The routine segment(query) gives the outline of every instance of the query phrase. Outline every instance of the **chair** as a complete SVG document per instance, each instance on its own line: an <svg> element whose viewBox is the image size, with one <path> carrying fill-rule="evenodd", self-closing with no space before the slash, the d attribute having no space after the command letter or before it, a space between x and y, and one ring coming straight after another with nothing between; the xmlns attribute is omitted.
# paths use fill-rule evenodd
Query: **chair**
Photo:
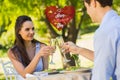
<svg viewBox="0 0 120 80"><path fill-rule="evenodd" d="M3 70L6 80L14 80L12 79L16 80L18 74L14 68L11 62L11 61L2 62L4 61L1 59L0 58L0 62L2 66Z"/></svg>

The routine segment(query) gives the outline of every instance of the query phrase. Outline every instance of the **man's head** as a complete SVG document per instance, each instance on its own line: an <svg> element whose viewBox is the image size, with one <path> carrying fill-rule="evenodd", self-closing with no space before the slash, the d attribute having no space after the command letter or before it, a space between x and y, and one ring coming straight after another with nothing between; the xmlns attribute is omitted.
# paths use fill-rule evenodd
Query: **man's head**
<svg viewBox="0 0 120 80"><path fill-rule="evenodd" d="M109 8L111 8L113 1L114 0L84 0L84 3L87 10L88 15L90 16L93 22L99 22L102 20L100 18L102 17L100 15L104 14L108 9L109 11Z"/></svg>
<svg viewBox="0 0 120 80"><path fill-rule="evenodd" d="M103 7L108 6L112 6L113 2L113 0L95 0L93 1L98 1L101 5ZM91 4L89 3L93 0L84 0L86 3Z"/></svg>

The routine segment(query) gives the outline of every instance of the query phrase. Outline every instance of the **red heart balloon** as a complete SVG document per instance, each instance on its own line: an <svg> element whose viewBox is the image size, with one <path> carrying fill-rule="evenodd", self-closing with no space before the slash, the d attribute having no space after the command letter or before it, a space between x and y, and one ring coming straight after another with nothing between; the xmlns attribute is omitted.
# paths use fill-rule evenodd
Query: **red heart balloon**
<svg viewBox="0 0 120 80"><path fill-rule="evenodd" d="M50 6L45 9L45 14L47 18L53 26L57 28L58 30L62 30L63 27L69 23L72 18L73 18L75 14L75 10L73 6L66 6L63 8L59 8L55 6Z"/></svg>

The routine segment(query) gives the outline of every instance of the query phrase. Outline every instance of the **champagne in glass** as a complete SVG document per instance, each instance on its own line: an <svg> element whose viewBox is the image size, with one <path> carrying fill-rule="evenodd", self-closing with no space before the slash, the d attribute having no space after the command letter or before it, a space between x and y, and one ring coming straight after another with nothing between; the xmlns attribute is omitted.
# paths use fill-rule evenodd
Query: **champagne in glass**
<svg viewBox="0 0 120 80"><path fill-rule="evenodd" d="M65 53L65 49L61 48L62 44L63 46L64 41L61 35L60 37L58 37L56 38L58 45L59 48L61 53L63 54L65 64L66 63L71 61L67 59Z"/></svg>
<svg viewBox="0 0 120 80"><path fill-rule="evenodd" d="M57 39L51 39L50 42L50 46L51 46L55 47L56 50L56 40ZM53 54L51 56L50 64L55 64L53 60ZM56 51L52 52L54 53Z"/></svg>

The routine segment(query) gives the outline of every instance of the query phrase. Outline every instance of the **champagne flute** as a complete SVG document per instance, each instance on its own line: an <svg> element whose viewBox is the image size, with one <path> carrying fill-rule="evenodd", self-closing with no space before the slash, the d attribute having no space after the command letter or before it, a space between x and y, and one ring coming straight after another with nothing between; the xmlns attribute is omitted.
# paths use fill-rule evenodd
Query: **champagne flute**
<svg viewBox="0 0 120 80"><path fill-rule="evenodd" d="M56 50L56 40L57 39L51 39L50 42L50 46L51 46L55 47ZM53 60L53 54L51 56L50 64L55 64ZM54 53L56 51L52 52Z"/></svg>
<svg viewBox="0 0 120 80"><path fill-rule="evenodd" d="M63 55L65 64L66 63L71 61L69 60L68 60L65 54L65 49L61 48L62 44L63 46L64 41L62 37L61 36L56 38L58 45L59 49L60 47L60 51Z"/></svg>

